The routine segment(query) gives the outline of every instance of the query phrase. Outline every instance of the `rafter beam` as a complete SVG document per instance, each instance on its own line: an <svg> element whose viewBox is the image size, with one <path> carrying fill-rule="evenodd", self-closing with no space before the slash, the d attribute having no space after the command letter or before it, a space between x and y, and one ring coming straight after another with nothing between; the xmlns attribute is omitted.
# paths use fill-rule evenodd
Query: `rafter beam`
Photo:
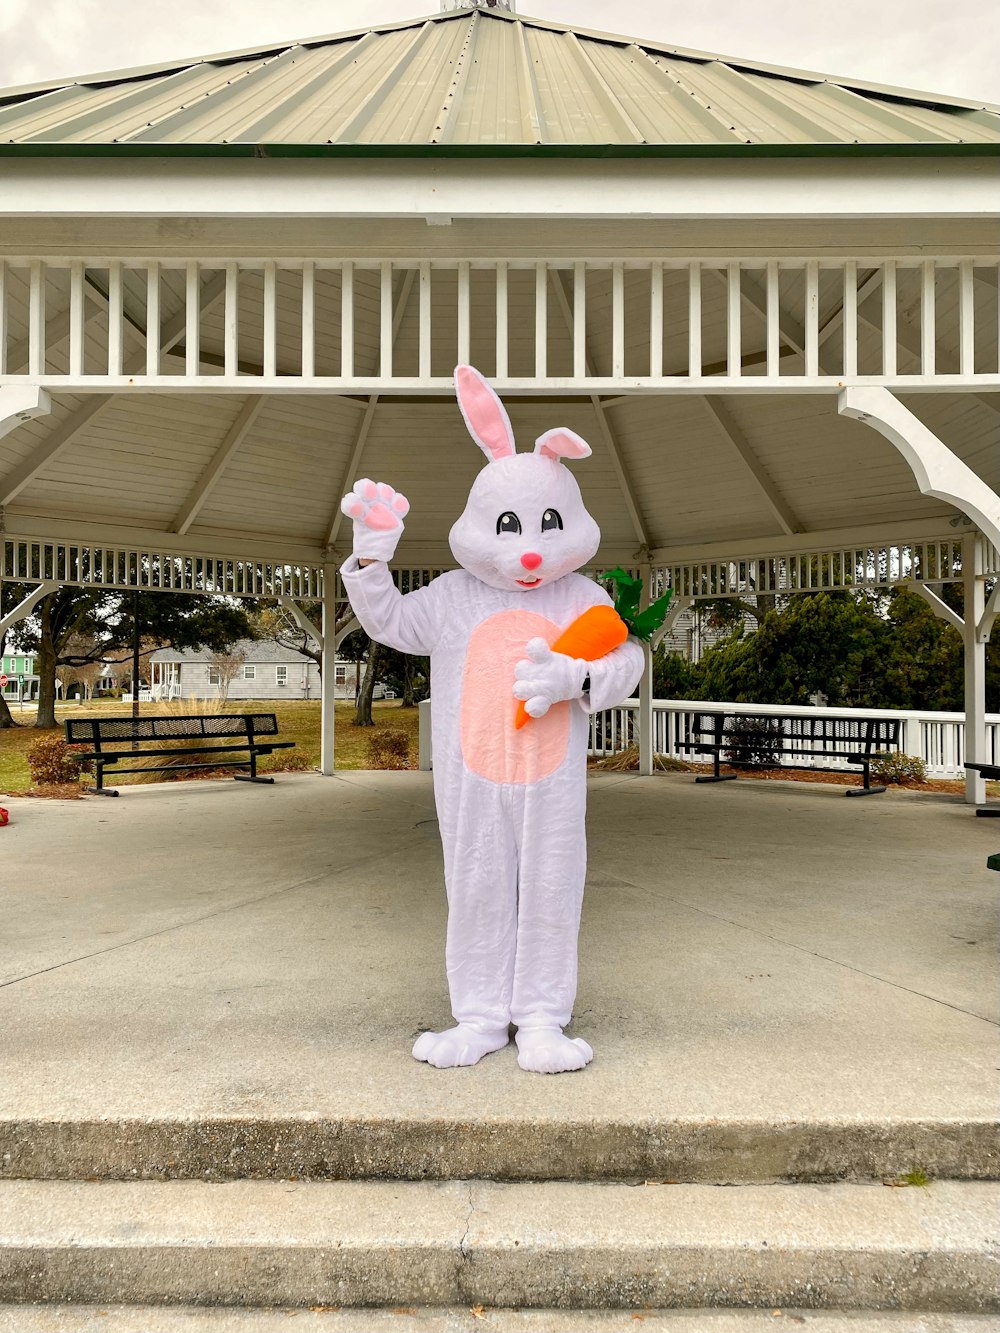
<svg viewBox="0 0 1000 1333"><path fill-rule="evenodd" d="M784 532L788 535L802 531L802 525L761 463L752 445L721 398L706 395L703 400L709 412L726 438L739 456L756 483L759 490Z"/></svg>
<svg viewBox="0 0 1000 1333"><path fill-rule="evenodd" d="M740 289L741 302L749 309L767 320L767 291L754 279L745 273L741 274ZM779 307L777 312L779 336L794 352L804 354L806 341L806 336L804 327ZM726 269L713 269L716 278L728 290L730 278Z"/></svg>
<svg viewBox="0 0 1000 1333"><path fill-rule="evenodd" d="M335 545L343 517L339 501L353 483L371 431L379 399L377 392L370 397L358 426L350 454L334 502L334 509L327 527L326 544L329 549ZM391 327L391 347L394 352L397 338L406 311L417 274L415 270L408 270L404 275L395 301Z"/></svg>
<svg viewBox="0 0 1000 1333"><path fill-rule="evenodd" d="M247 399L213 457L196 482L178 513L169 531L181 536L188 531L223 473L227 465L245 438L265 405L266 399L264 395L256 395Z"/></svg>
<svg viewBox="0 0 1000 1333"><path fill-rule="evenodd" d="M899 311L896 318L896 345L918 358L922 358L922 333ZM858 317L859 321L881 336L882 332L881 313L881 305L878 309L878 313L866 313L866 309L878 296L881 286L882 270L877 273L878 282L874 284L875 290L869 290L862 298L862 291L859 287L858 306ZM970 394L994 413L1000 413L1000 397L996 393L974 392Z"/></svg>
<svg viewBox="0 0 1000 1333"><path fill-rule="evenodd" d="M113 401L114 394L99 394L91 397L38 445L30 455L0 480L0 507L7 505L31 482L38 473L68 447L81 431L100 415ZM167 351L183 337L186 326L186 312L182 309L162 323L160 330L160 346L162 351ZM205 313L223 293L226 275L222 274L204 284L199 294L199 306L201 313ZM130 358L125 367L126 373L138 371L145 366L146 353L144 349Z"/></svg>
<svg viewBox="0 0 1000 1333"><path fill-rule="evenodd" d="M613 466L621 493L637 540L641 548L646 549L649 545L649 532L624 462L618 440L599 395L593 394L590 399L595 415L599 431ZM564 322L571 341L574 336L574 321L563 274L552 273L553 283ZM584 343L586 374L592 376L594 363L586 338Z"/></svg>
<svg viewBox="0 0 1000 1333"><path fill-rule="evenodd" d="M51 317L45 324L44 337L44 347L50 351L61 344L70 336L71 326L71 310L66 309ZM13 375L25 373L29 367L30 339L26 338L10 346L8 353L8 373ZM89 297L88 313L84 317L84 325L94 321L107 306L106 296L103 303L91 293Z"/></svg>

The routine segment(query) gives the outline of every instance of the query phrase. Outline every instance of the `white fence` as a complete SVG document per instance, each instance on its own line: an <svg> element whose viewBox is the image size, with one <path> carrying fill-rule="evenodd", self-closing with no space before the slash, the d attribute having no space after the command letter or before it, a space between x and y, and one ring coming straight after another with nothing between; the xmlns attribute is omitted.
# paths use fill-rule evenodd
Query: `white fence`
<svg viewBox="0 0 1000 1333"><path fill-rule="evenodd" d="M767 717L785 715L826 718L889 719L902 721L899 751L923 758L929 777L964 777L964 715L956 712L822 708L676 700L653 700L653 749L656 754L696 761L709 758L678 748L677 743L686 736L693 712L719 712ZM639 700L633 699L614 709L592 716L589 754L595 757L617 753L639 738ZM987 714L987 762L1000 763L1000 714ZM783 766L807 766L816 760L791 753L783 755ZM823 759L825 767L852 768L843 758Z"/></svg>
<svg viewBox="0 0 1000 1333"><path fill-rule="evenodd" d="M676 743L686 735L693 712L720 712L759 716L791 715L824 718L899 719L902 723L899 751L923 758L929 777L964 778L964 715L956 712L822 708L676 700L653 700L653 747L656 754L696 761L709 757L679 749ZM618 753L639 738L639 701L631 698L619 707L591 716L589 754L596 758ZM420 703L419 746L419 768L431 769L431 701ZM987 714L987 751L984 762L1000 763L1000 714ZM797 757L793 752L783 755L783 766L808 766L813 760L808 756ZM851 770L845 759L831 756L823 766Z"/></svg>

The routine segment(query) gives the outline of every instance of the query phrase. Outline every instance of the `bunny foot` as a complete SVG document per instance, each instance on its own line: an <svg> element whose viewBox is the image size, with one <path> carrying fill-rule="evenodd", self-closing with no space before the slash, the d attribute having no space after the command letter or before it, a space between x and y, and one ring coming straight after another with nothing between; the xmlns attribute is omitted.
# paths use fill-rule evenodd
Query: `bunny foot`
<svg viewBox="0 0 1000 1333"><path fill-rule="evenodd" d="M552 1074L583 1069L593 1058L593 1052L588 1043L578 1038L567 1038L559 1028L541 1028L519 1029L515 1038L518 1049L518 1064L525 1071Z"/></svg>
<svg viewBox="0 0 1000 1333"><path fill-rule="evenodd" d="M501 1049L509 1043L509 1028L483 1032L467 1024L460 1024L441 1033L425 1032L417 1039L412 1051L413 1057L439 1068L448 1068L474 1065L487 1054Z"/></svg>

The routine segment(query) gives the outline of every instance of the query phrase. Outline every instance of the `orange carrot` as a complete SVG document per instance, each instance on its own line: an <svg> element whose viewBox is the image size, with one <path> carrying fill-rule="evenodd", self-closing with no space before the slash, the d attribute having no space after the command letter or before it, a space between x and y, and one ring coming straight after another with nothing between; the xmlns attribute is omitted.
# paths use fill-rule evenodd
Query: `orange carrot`
<svg viewBox="0 0 1000 1333"><path fill-rule="evenodd" d="M551 646L553 650L574 658L592 661L603 657L625 642L628 636L628 627L611 605L599 605L590 608L565 629ZM521 729L529 719L524 702L518 701L514 726Z"/></svg>

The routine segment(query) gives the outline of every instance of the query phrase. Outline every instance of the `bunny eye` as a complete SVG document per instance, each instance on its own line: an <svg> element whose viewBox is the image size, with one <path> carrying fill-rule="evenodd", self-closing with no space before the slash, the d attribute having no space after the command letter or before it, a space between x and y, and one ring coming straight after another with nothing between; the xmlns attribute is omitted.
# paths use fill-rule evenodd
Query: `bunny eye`
<svg viewBox="0 0 1000 1333"><path fill-rule="evenodd" d="M522 530L520 521L515 513L507 511L497 519L497 533L520 534Z"/></svg>
<svg viewBox="0 0 1000 1333"><path fill-rule="evenodd" d="M541 531L546 531L556 529L563 530L563 522L559 513L553 509L547 509L543 515L541 525Z"/></svg>

